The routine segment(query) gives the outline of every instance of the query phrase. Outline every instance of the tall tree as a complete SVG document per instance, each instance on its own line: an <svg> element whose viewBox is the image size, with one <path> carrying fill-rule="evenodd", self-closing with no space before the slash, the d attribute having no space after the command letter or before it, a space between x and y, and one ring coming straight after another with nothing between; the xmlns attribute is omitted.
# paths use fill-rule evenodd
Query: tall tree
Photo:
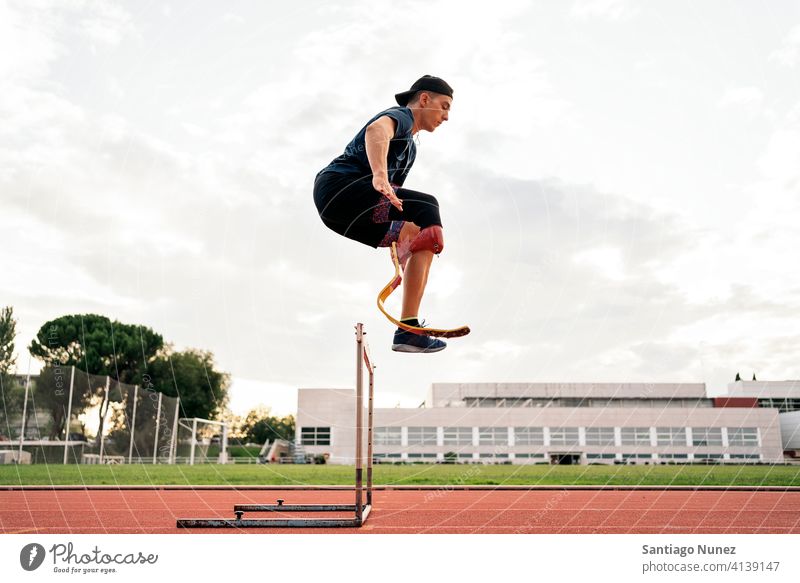
<svg viewBox="0 0 800 583"><path fill-rule="evenodd" d="M24 406L25 394L24 386L14 376L0 372L0 442L17 437L21 428L21 420Z"/></svg>
<svg viewBox="0 0 800 583"><path fill-rule="evenodd" d="M269 408L260 407L250 411L246 417L242 424L241 430L244 434L246 440L250 442L263 444L267 440L272 441L279 439L294 441L295 437L295 418L291 415L280 417L272 416Z"/></svg>
<svg viewBox="0 0 800 583"><path fill-rule="evenodd" d="M153 389L169 397L179 397L181 416L215 419L222 414L227 404L230 381L229 374L216 370L212 352L193 349L173 353L170 348L148 365L148 377Z"/></svg>
<svg viewBox="0 0 800 583"><path fill-rule="evenodd" d="M16 335L16 321L13 316L13 308L8 306L0 309L0 437L4 436L8 438L13 437L17 422L17 417L21 416L24 397L24 390L10 373L15 363L14 350L15 346L14 342Z"/></svg>
<svg viewBox="0 0 800 583"><path fill-rule="evenodd" d="M39 330L29 349L31 354L43 360L48 367L72 366L91 375L108 376L125 383L140 383L150 362L155 360L164 346L163 337L146 326L124 324L95 313L63 316L44 324ZM73 399L73 407L77 406L77 412L98 404L98 387L88 386L82 388ZM65 420L62 399L46 399L51 402L52 431L60 433L65 424L68 433L69 420ZM101 399L98 409L99 424L98 441L102 433L108 404Z"/></svg>
<svg viewBox="0 0 800 583"><path fill-rule="evenodd" d="M48 365L75 366L90 374L107 375L122 382L130 383L140 379L148 364L155 359L164 345L163 337L146 326L124 324L101 315L87 314L63 316L43 324L30 346L31 354L41 359Z"/></svg>
<svg viewBox="0 0 800 583"><path fill-rule="evenodd" d="M15 347L14 341L17 334L16 329L17 322L13 316L13 309L10 305L0 309L0 374L8 374L11 370L15 363L14 349Z"/></svg>

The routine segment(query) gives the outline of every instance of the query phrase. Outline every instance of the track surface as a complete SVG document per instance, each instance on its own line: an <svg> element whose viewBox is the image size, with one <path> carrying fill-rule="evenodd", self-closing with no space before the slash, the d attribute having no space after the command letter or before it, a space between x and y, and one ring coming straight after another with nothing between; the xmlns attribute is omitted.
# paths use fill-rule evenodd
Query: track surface
<svg viewBox="0 0 800 583"><path fill-rule="evenodd" d="M49 491L45 490L0 491L0 533L216 533L325 532L376 533L615 533L683 533L687 534L800 533L800 492L716 491L594 491L590 490L504 491L458 491L442 490L375 491L373 495L373 509L366 524L361 529L176 529L176 518L233 518L233 505L247 503L274 504L277 498L284 498L286 504L353 503L353 493L344 491L92 490ZM278 514L248 513L243 518L284 518ZM340 513L317 513L316 517L348 517Z"/></svg>

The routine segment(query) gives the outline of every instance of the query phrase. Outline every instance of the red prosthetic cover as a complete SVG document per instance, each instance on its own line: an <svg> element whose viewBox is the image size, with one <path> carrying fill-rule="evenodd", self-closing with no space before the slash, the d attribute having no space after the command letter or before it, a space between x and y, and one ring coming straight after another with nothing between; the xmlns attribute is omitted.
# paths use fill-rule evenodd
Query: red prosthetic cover
<svg viewBox="0 0 800 583"><path fill-rule="evenodd" d="M444 247L443 228L438 225L432 225L421 230L420 232L411 243L409 250L410 254L424 250L431 251L435 254L441 253Z"/></svg>

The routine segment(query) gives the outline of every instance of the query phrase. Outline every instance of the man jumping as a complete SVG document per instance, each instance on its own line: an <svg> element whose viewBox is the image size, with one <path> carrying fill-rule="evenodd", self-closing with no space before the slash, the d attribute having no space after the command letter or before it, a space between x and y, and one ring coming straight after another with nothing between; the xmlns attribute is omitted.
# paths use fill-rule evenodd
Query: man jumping
<svg viewBox="0 0 800 583"><path fill-rule="evenodd" d="M397 245L400 262L405 266L401 322L410 326L420 326L418 313L434 254L440 253L444 247L442 226L437 199L429 194L402 188L416 156L415 134L422 130L432 132L448 118L453 96L453 89L441 78L425 75L414 83L409 90L394 95L399 107L392 107L375 115L356 135L339 156L317 174L314 185L314 200L323 223L337 233L375 248ZM397 328L391 349L401 352L438 352L447 346L443 340Z"/></svg>

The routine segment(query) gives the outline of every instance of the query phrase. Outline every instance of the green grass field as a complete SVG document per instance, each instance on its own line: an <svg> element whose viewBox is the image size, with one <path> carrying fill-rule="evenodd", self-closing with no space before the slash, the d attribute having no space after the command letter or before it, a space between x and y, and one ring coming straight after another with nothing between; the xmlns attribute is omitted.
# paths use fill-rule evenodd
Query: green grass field
<svg viewBox="0 0 800 583"><path fill-rule="evenodd" d="M800 467L778 466L694 466L690 465L650 466L562 466L464 465L377 465L374 469L374 484L397 485L682 485L800 486ZM311 465L174 465L129 465L107 466L85 465L42 465L0 466L0 485L346 485L354 483L354 469L349 466Z"/></svg>

